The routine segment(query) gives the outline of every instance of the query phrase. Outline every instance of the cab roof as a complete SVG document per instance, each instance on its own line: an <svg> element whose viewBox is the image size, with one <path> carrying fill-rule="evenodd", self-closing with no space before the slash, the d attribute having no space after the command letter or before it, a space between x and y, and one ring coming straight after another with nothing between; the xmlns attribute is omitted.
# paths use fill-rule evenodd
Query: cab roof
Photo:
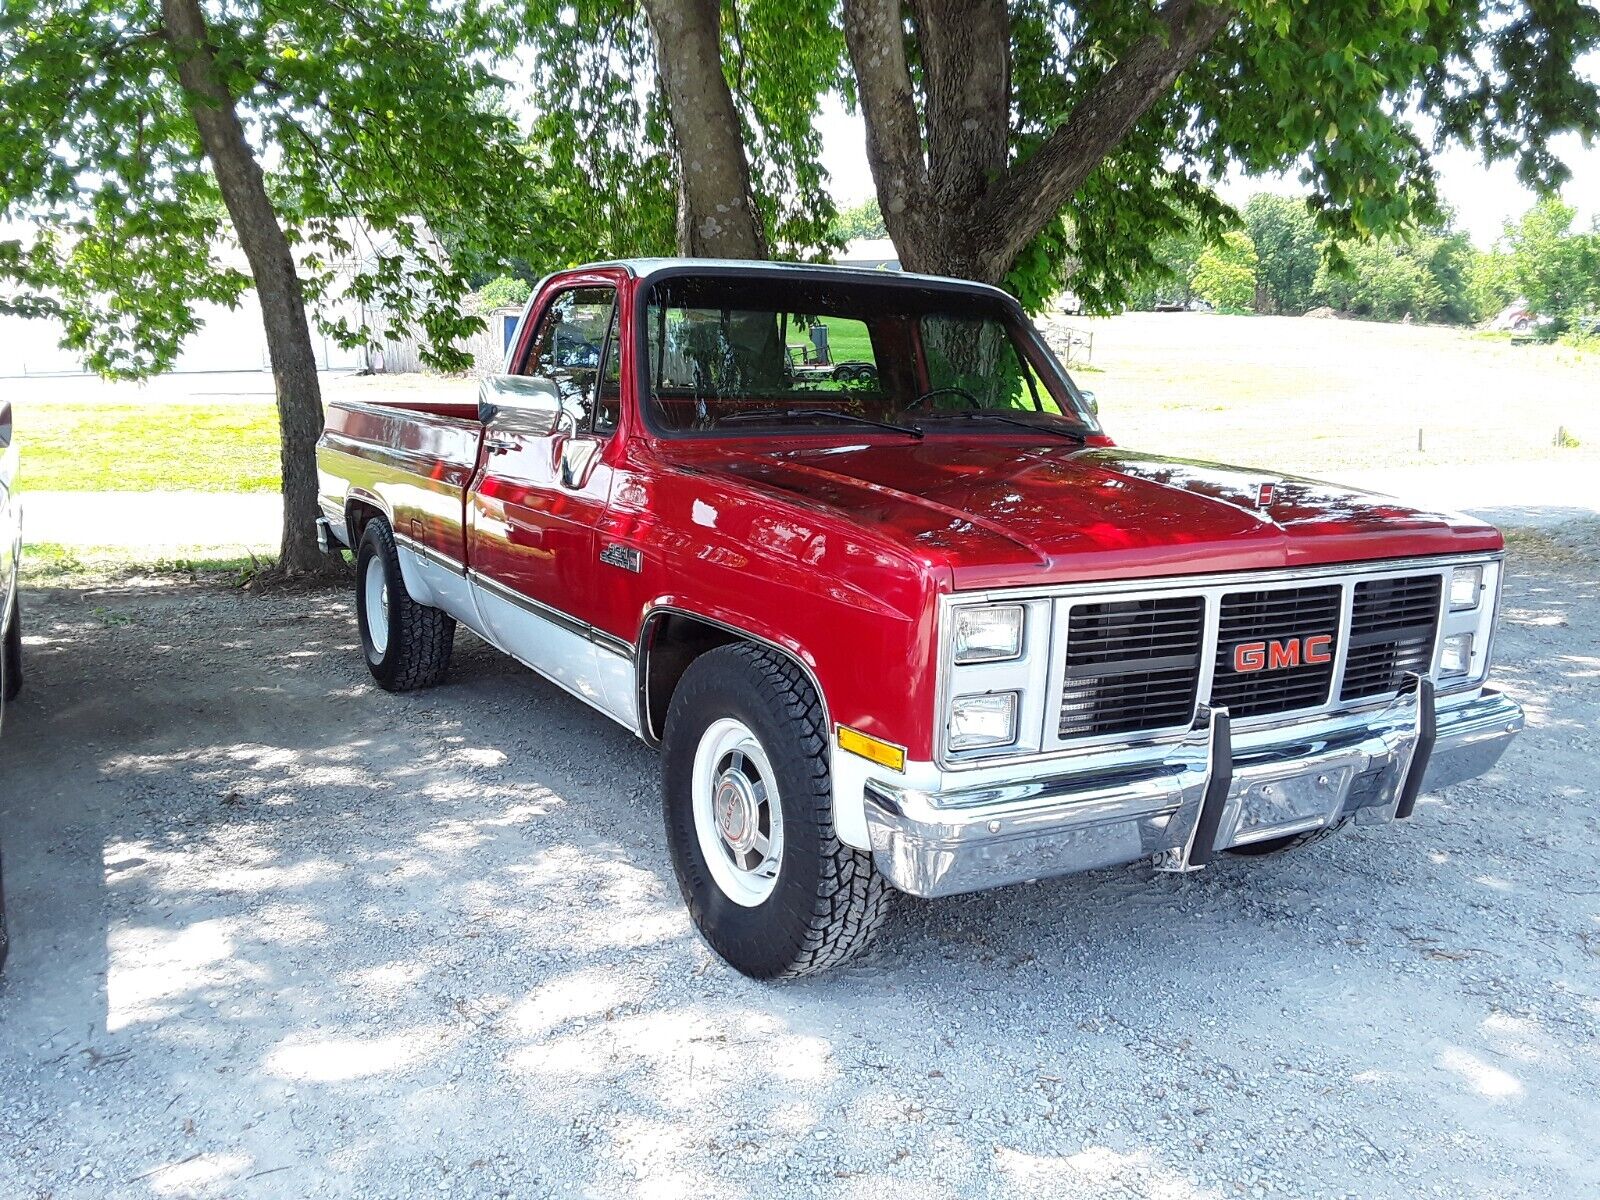
<svg viewBox="0 0 1600 1200"><path fill-rule="evenodd" d="M974 281L942 276L865 267L759 260L678 257L639 257L596 262L572 268L573 272L597 268L621 268L642 281L661 274L691 274L697 271L720 275L739 274L782 274L810 278L870 281L882 285L901 283L913 286L931 286L978 291L1013 299L1004 289Z"/></svg>

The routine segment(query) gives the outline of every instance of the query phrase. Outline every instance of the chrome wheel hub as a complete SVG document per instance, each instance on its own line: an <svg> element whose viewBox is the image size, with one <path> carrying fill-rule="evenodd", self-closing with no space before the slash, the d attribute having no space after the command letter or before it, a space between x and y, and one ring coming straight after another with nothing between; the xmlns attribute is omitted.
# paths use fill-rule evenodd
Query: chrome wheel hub
<svg viewBox="0 0 1600 1200"><path fill-rule="evenodd" d="M757 819L758 803L752 781L738 769L729 768L719 778L715 795L714 811L718 829L724 841L736 856L747 853L753 846L757 835Z"/></svg>

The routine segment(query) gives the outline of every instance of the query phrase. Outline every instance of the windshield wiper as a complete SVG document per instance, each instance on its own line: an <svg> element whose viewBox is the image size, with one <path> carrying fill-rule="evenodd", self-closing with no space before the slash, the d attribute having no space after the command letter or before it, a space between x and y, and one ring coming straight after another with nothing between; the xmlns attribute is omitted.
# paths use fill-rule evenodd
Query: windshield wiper
<svg viewBox="0 0 1600 1200"><path fill-rule="evenodd" d="M816 419L836 420L871 426L901 433L920 440L925 434L920 428L861 416L851 413L828 409L812 409L798 408L774 409L748 410L721 417L717 421L718 425L744 421Z"/></svg>
<svg viewBox="0 0 1600 1200"><path fill-rule="evenodd" d="M934 419L939 420L955 418L967 421L994 421L1033 431L1054 434L1074 441L1081 445L1087 444L1087 437L1083 433L1049 424L1038 424L1005 414L987 410L952 410L927 414L923 420Z"/></svg>

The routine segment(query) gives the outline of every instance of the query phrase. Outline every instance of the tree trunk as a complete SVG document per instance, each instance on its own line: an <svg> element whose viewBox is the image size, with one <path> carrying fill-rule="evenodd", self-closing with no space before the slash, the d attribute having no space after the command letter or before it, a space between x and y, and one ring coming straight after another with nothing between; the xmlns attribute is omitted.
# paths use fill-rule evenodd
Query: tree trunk
<svg viewBox="0 0 1600 1200"><path fill-rule="evenodd" d="M679 161L678 250L686 256L755 259L768 257L761 222L754 200L741 123L723 71L719 0L645 0Z"/></svg>
<svg viewBox="0 0 1600 1200"><path fill-rule="evenodd" d="M316 539L317 493L315 446L324 424L317 368L301 286L289 244L267 192L264 177L238 117L235 101L217 70L199 0L162 0L163 31L176 56L179 80L237 236L249 263L261 306L275 386L279 418L283 505L280 569L289 574L336 572L339 561L319 552Z"/></svg>
<svg viewBox="0 0 1600 1200"><path fill-rule="evenodd" d="M1008 166L1010 106L1010 26L1003 0L909 0L926 96L925 112L919 114L906 52L901 0L843 0L843 25L867 132L867 151L884 220L905 269L1001 283L1024 248L1063 210L1088 176L1230 20L1235 8L1226 0L1168 0L1158 14L1162 29L1132 45L1026 162Z"/></svg>
<svg viewBox="0 0 1600 1200"><path fill-rule="evenodd" d="M989 182L1006 168L1009 134L1010 76L1010 28L1004 0L910 0L910 9L920 64L925 110L920 116L905 49L904 18L900 0L843 0L843 24L866 126L868 155L886 224L904 269L970 278L980 277L986 233L975 217Z"/></svg>
<svg viewBox="0 0 1600 1200"><path fill-rule="evenodd" d="M976 218L993 231L984 265L987 276L1002 278L1024 248L1062 211L1091 173L1232 19L1237 9L1227 0L1168 0L1157 13L1162 29L1140 40L1119 58L1031 157L995 182Z"/></svg>

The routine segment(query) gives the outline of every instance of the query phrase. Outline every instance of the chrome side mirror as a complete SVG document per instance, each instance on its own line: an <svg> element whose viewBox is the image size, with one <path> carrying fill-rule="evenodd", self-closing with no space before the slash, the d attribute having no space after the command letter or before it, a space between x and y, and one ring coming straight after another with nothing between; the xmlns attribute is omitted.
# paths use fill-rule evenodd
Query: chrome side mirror
<svg viewBox="0 0 1600 1200"><path fill-rule="evenodd" d="M576 436L588 420L587 406L581 401L565 399L560 402L553 429L557 433L564 432L570 436Z"/></svg>
<svg viewBox="0 0 1600 1200"><path fill-rule="evenodd" d="M561 444L559 454L560 479L563 486L575 490L584 486L599 456L602 443L594 438L577 436L564 439Z"/></svg>
<svg viewBox="0 0 1600 1200"><path fill-rule="evenodd" d="M554 432L563 410L560 392L552 379L536 376L495 375L483 378L478 392L479 420L486 426L493 422L510 431L531 436L547 436Z"/></svg>

